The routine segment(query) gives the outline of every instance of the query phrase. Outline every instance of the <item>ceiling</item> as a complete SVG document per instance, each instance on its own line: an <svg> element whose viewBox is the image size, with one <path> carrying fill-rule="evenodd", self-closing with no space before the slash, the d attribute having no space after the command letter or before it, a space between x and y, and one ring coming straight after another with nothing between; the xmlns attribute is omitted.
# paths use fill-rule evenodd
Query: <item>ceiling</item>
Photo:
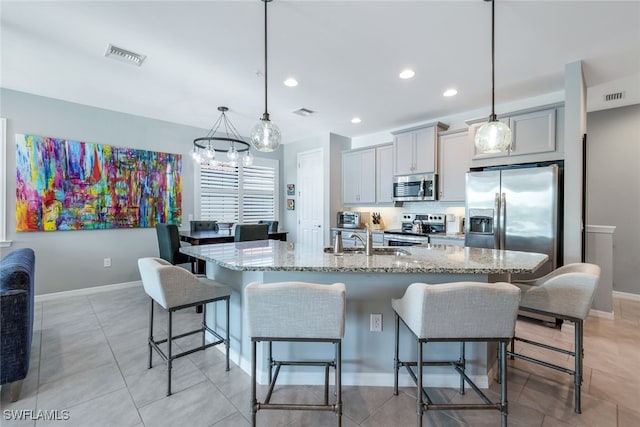
<svg viewBox="0 0 640 427"><path fill-rule="evenodd" d="M245 137L264 112L263 49L263 4L260 0L210 1L1 1L1 66L0 83L2 87L59 99L209 129L218 117L217 106L229 106L228 118ZM347 1L275 0L269 4L269 110L272 120L281 128L284 143L330 131L352 138L463 112L486 108L488 116L491 96L490 3L483 1ZM640 102L640 1L543 1L505 0L496 2L496 104L564 90L564 65L582 59L591 110L603 108L599 91L625 91L627 104ZM104 57L108 43L148 56L141 67ZM409 81L397 77L406 66L414 69L417 75ZM282 85L287 76L300 80L294 89ZM292 113L303 107L316 113L306 118ZM453 86L459 93L453 98L443 98L443 91ZM356 115L363 120L358 125L350 122Z"/></svg>

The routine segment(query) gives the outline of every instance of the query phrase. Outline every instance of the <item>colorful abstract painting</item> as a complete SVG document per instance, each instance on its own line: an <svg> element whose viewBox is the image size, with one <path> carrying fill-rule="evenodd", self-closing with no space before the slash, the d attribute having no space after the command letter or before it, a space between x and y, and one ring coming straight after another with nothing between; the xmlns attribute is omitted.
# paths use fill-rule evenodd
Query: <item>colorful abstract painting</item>
<svg viewBox="0 0 640 427"><path fill-rule="evenodd" d="M181 223L181 170L182 162L181 155L119 147L48 137L17 134L16 139L16 164L17 168L16 187L16 231L49 231L154 227L156 223Z"/></svg>

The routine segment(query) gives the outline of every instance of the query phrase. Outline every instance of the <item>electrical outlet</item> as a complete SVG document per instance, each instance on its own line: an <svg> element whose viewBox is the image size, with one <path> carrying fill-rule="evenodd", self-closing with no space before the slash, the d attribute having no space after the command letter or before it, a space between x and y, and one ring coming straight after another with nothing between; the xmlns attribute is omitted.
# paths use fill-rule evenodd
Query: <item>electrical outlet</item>
<svg viewBox="0 0 640 427"><path fill-rule="evenodd" d="M382 314L371 314L370 317L370 331L373 332L381 332L382 330Z"/></svg>
<svg viewBox="0 0 640 427"><path fill-rule="evenodd" d="M103 266L106 268L107 267L111 267L111 258L104 258Z"/></svg>

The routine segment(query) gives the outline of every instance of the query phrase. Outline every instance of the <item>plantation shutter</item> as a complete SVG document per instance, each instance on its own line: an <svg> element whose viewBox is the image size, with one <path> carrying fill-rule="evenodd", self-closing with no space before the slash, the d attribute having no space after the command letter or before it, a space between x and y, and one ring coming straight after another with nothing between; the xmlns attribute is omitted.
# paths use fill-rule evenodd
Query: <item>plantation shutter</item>
<svg viewBox="0 0 640 427"><path fill-rule="evenodd" d="M275 168L267 166L252 165L243 168L242 181L242 206L243 222L248 223L256 223L260 220L275 220L275 193L276 183Z"/></svg>
<svg viewBox="0 0 640 427"><path fill-rule="evenodd" d="M255 158L253 166L232 166L221 164L215 166L201 165L200 170L200 203L199 212L201 220L215 220L219 222L248 223L256 223L260 220L277 220L278 189L278 162L274 160Z"/></svg>
<svg viewBox="0 0 640 427"><path fill-rule="evenodd" d="M231 222L235 223L239 222L239 180L238 167L224 166L219 166L214 169L202 164L200 176L200 219L205 220L216 220L220 222Z"/></svg>

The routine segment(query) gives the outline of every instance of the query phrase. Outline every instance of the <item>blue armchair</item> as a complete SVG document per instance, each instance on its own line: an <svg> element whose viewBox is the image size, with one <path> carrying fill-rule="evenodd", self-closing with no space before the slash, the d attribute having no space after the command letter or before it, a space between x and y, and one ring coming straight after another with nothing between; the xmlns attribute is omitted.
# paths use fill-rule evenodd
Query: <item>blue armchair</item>
<svg viewBox="0 0 640 427"><path fill-rule="evenodd" d="M34 289L35 255L33 249L25 248L15 250L4 257L0 262L0 385L10 384L11 401L15 402L19 398L23 381L28 373L33 328L34 306Z"/></svg>

